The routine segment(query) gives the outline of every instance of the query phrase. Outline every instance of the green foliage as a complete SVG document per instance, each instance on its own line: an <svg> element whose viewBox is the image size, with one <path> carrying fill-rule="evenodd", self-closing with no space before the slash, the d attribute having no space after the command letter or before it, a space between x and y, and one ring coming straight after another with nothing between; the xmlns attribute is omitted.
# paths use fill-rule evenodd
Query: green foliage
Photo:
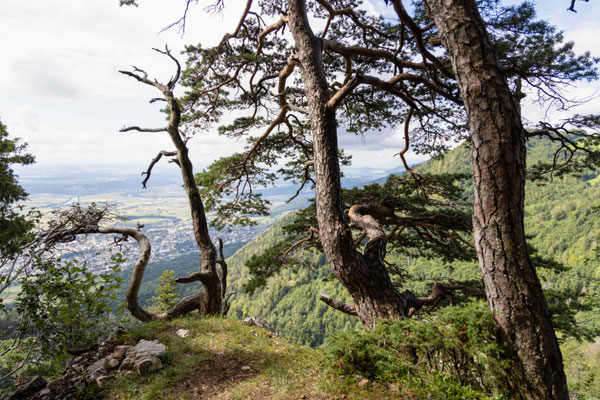
<svg viewBox="0 0 600 400"><path fill-rule="evenodd" d="M29 154L25 153L27 145L22 143L19 139L9 139L6 126L0 121L0 257L7 257L19 249L27 234L33 228L34 222L25 215L19 213L20 209L14 204L27 198L27 193L19 184L11 166L14 164L21 165L28 165L34 163L34 158Z"/></svg>
<svg viewBox="0 0 600 400"><path fill-rule="evenodd" d="M285 240L267 248L262 254L254 254L246 261L245 265L250 273L250 277L244 285L244 292L251 295L258 289L264 288L269 278L280 272L284 266L296 266L298 261L286 256L285 252L293 245L293 241Z"/></svg>
<svg viewBox="0 0 600 400"><path fill-rule="evenodd" d="M597 339L594 343L584 343L572 341L562 344L561 348L565 370L568 379L569 391L573 398L584 400L596 400L600 399L600 340Z"/></svg>
<svg viewBox="0 0 600 400"><path fill-rule="evenodd" d="M21 290L15 302L15 310L23 320L17 329L28 335L34 335L36 347L40 350L43 358L51 358L67 350L90 346L106 327L112 303L115 299L121 280L118 276L121 264L125 261L119 252L111 257L111 263L106 272L94 274L86 269L85 263L80 265L75 261L51 260L44 260L36 265L35 274L20 278Z"/></svg>
<svg viewBox="0 0 600 400"><path fill-rule="evenodd" d="M342 195L347 208L358 205L384 210L385 218L377 216L377 210L373 214L388 235L387 252L398 256L421 257L445 261L464 260L473 260L475 256L474 249L467 243L471 230L470 204L466 202L461 183L467 176L463 174L455 174L439 173L416 180L409 177L392 175L382 184L372 184L359 188L343 190ZM250 294L267 283L267 279L287 268L304 268L303 259L307 250L322 252L320 241L313 233L314 227L318 226L314 202L306 208L294 214L282 228L284 234L281 239L258 255L253 255L245 262L251 276L244 289ZM404 269L394 263L390 263L390 270L399 284L405 275ZM362 231L361 229L356 236L357 240ZM363 245L368 240L363 238Z"/></svg>
<svg viewBox="0 0 600 400"><path fill-rule="evenodd" d="M169 309L176 304L180 296L175 283L174 271L165 269L158 279L158 286L155 292L155 296L150 299L149 311L153 313L163 312Z"/></svg>
<svg viewBox="0 0 600 400"><path fill-rule="evenodd" d="M477 399L506 394L506 382L510 377L510 363L503 359L503 348L499 345L495 336L496 327L486 303L476 302L460 307L448 307L421 319L413 318L400 321L379 321L373 331L353 331L329 338L324 346L328 356L327 365L336 372L345 376L360 376L376 381L408 384L423 391L436 393L436 388L442 390L448 398Z"/></svg>
<svg viewBox="0 0 600 400"><path fill-rule="evenodd" d="M256 223L248 215L268 215L268 207L270 202L252 190L252 186L264 186L274 181L276 175L268 172L266 168L254 164L250 167L245 164L244 155L237 153L231 156L222 158L213 163L206 169L194 176L205 204L207 211L215 211L218 216L211 221L211 225L221 229L228 225L251 225ZM275 160L269 160L269 166L273 165ZM250 190L243 191L247 184ZM243 179L242 184L237 179Z"/></svg>
<svg viewBox="0 0 600 400"><path fill-rule="evenodd" d="M163 368L147 376L119 374L102 393L103 399L112 400L179 400L193 398L195 392L214 399L246 400L253 399L285 400L305 398L314 399L374 400L403 398L404 393L411 394L411 388L399 388L393 391L381 384L378 388L353 386L349 392L346 388L334 387L331 382L338 382L338 377L328 373L320 366L324 355L320 350L291 344L285 340L272 337L263 329L247 325L233 318L212 317L200 318L189 315L184 317L166 321L152 321L132 331L128 345L142 339L157 339L169 348L163 362ZM179 329L190 330L190 337L183 339L172 333ZM239 372L242 365L250 366L250 373ZM216 380L220 384L212 385Z"/></svg>
<svg viewBox="0 0 600 400"><path fill-rule="evenodd" d="M245 266L246 261L254 256L258 256L279 242L283 234L283 227L295 219L293 214L284 217L266 232L239 250L227 260L229 267L229 288L237 294L231 299L231 308L228 315L232 317L243 318L250 316L263 318L282 336L293 343L314 346L319 346L327 336L336 334L341 331L352 329L362 329L362 325L358 319L339 312L326 305L318 299L319 292L324 290L333 296L345 301L352 301L347 292L336 279L332 278L329 267L325 263L324 256L315 251L305 251L294 256L294 263L267 279L267 284L250 294L243 289L251 279L250 271Z"/></svg>
<svg viewBox="0 0 600 400"><path fill-rule="evenodd" d="M585 339L596 335L600 326L596 299L599 292L600 264L595 257L600 229L600 221L594 212L595 202L588 200L600 198L600 179L593 171L584 179L565 176L541 186L528 183L525 207L525 223L529 243L535 251L531 253L546 292L554 322L563 341L573 337ZM312 250L304 249L283 259L281 250L286 246L278 247L282 239L297 230L299 237L307 235L306 226L316 226L315 210L305 210L287 216L264 234L247 245L228 260L230 268L230 287L239 291L245 285L250 286L259 275L266 279L259 282L252 294L238 292L232 303L231 315L242 317L251 315L263 317L281 334L291 341L319 346L325 337L361 325L357 320L329 309L318 300L318 292L325 290L335 297L352 302L347 293L331 276L317 243ZM398 285L419 295L428 295L434 282L442 282L481 285L481 273L477 263L467 260L445 261L439 258L427 258L391 250L385 258L389 263L399 267L401 275L391 275ZM464 143L440 158L430 160L416 167L417 171L424 175L470 173L470 147ZM554 148L541 139L530 139L528 146L528 163L552 156ZM472 182L469 178L456 183L467 198L472 196ZM468 298L456 292L456 302L463 302ZM269 256L270 251L272 256L272 263L261 259L261 254ZM251 268L266 267L255 276ZM315 316L323 320L314 323Z"/></svg>

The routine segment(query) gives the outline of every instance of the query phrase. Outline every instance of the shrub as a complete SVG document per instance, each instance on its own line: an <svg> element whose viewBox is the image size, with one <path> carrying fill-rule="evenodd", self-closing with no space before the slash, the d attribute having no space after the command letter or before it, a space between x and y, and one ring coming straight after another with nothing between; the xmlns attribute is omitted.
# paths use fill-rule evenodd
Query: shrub
<svg viewBox="0 0 600 400"><path fill-rule="evenodd" d="M425 315L420 318L407 319L400 321L380 320L372 332L352 331L328 340L325 345L328 366L338 374L365 377L374 381L406 383L426 396L430 393L450 399L479 399L507 395L506 391L511 363L503 359L503 347L496 341L494 320L486 304L481 302L473 302L460 307L447 307L438 311L435 315Z"/></svg>
<svg viewBox="0 0 600 400"><path fill-rule="evenodd" d="M93 345L98 337L107 330L109 314L122 278L117 275L124 260L119 252L112 257L112 262L107 272L95 274L87 270L85 263L80 264L75 261L66 261L51 258L36 261L34 273L20 278L21 291L17 296L13 305L3 310L4 316L17 323L13 332L7 332L6 340L0 342L0 378L10 378L19 370L26 374L33 372L51 375L62 368L62 363L70 350L78 350Z"/></svg>

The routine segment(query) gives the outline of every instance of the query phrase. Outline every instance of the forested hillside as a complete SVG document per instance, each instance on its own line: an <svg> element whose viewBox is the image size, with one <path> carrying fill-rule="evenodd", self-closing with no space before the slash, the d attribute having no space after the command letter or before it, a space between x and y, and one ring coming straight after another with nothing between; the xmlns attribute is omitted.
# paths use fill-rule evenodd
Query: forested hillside
<svg viewBox="0 0 600 400"><path fill-rule="evenodd" d="M238 317L257 316L264 318L281 334L294 343L319 346L328 335L343 330L362 327L358 319L335 311L317 299L321 290L337 298L350 301L349 295L331 275L323 255L309 252L302 253L302 264L291 268L268 280L267 285L252 295L244 293L243 285L250 279L244 263L253 255L260 254L277 242L282 233L282 226L294 217L289 213L262 235L240 248L243 244L226 245L224 251L229 267L229 287L234 293L230 314ZM581 177L566 176L543 182L528 184L527 190L525 223L530 245L536 249L537 254L563 264L569 270L560 272L540 268L539 273L547 290L565 290L573 294L592 291L598 286L596 279L600 279L600 269L596 261L592 260L600 230L600 219L593 212L600 204L600 179L597 173L588 172ZM403 267L411 274L404 288L426 295L435 282L478 280L480 272L475 262L447 262L389 254L389 260ZM197 254L188 254L163 263L149 263L140 292L140 302L145 303L153 296L158 276L165 270L174 270L177 276L184 276L194 271L199 261ZM422 174L457 173L470 173L470 148L464 143L438 159L432 159L414 168ZM528 164L533 165L542 160L547 160L553 153L552 144L532 138L528 146ZM186 296L201 287L199 283L194 285L179 285L181 294ZM468 179L461 184L468 198L472 198L472 181ZM123 271L125 282L129 281L131 270ZM561 297L555 301L565 301Z"/></svg>
<svg viewBox="0 0 600 400"><path fill-rule="evenodd" d="M590 293L595 291L600 273L597 262L593 258L597 238L600 233L600 219L595 216L593 210L600 202L600 177L593 172L580 177L559 177L547 182L528 184L526 203L526 231L530 238L529 243L536 249L538 256L551 259L563 264L568 270L562 272L549 268L540 268L539 272L546 291L567 290L575 296L583 291ZM275 243L281 233L281 227L286 221L282 220L268 231L236 252L228 261L230 272L230 287L237 292L230 313L240 317L252 315L263 317L281 334L293 342L314 346L320 344L326 336L353 327L361 327L357 319L335 311L318 300L319 292L324 291L339 299L348 300L349 296L337 282L333 280L322 256L315 254L303 254L303 264L286 270L279 275L269 279L265 288L252 295L244 294L242 287L249 274L243 263L252 255L260 253ZM478 280L480 273L476 262L461 262L445 263L441 261L390 255L390 260L406 268L410 276L404 287L420 294L427 294L434 282ZM416 168L423 174L443 173L470 173L470 149L464 144L445 154L444 158L429 160ZM553 154L551 146L543 145L537 140L529 140L528 163L533 165L540 160L546 160ZM548 297L552 307L564 307L565 297ZM468 197L472 194L471 181L467 180L462 184Z"/></svg>

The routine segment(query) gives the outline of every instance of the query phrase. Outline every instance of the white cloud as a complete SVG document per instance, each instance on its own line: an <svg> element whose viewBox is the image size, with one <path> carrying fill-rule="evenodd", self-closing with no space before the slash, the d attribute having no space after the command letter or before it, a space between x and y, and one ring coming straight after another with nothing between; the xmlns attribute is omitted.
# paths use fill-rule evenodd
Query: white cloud
<svg viewBox="0 0 600 400"><path fill-rule="evenodd" d="M11 86L22 93L30 96L53 97L78 97L83 93L81 87L76 84L66 72L67 71L55 57L43 51L32 53L25 57L14 60L10 65Z"/></svg>
<svg viewBox="0 0 600 400"><path fill-rule="evenodd" d="M160 29L182 16L185 1L142 0L139 7L118 7L118 0L95 0L11 1L2 1L0 17L0 41L3 45L3 58L0 64L0 116L13 136L19 136L29 143L40 163L129 163L144 164L160 150L171 148L165 134L121 134L116 131L123 126L131 124L152 127L160 126L164 121L158 106L147 106L148 99L156 95L155 89L140 84L118 73L118 69L128 69L132 64L147 70L151 76L166 81L173 72L173 62L149 49L167 44L178 54L185 44L201 42L206 45L215 44L226 31L233 28L241 12L240 3L228 3L224 14L207 15L201 4L190 8L186 35L182 39L175 28L159 35ZM393 155L403 146L402 135L383 132L366 135L363 140L351 134L340 133L340 144L354 155L354 166L379 166L390 169L400 163ZM599 6L595 3L581 3L579 14L564 13L554 18L562 22L568 38L577 41L577 51L589 50L600 56L600 29L593 15ZM191 154L198 168L205 166L212 160L240 149L244 142L234 142L207 131L190 142ZM380 1L364 5L371 12L385 8ZM597 84L577 87L582 92L591 93L598 88ZM586 111L598 109L598 101L585 105ZM541 8L552 9L552 5L540 4Z"/></svg>

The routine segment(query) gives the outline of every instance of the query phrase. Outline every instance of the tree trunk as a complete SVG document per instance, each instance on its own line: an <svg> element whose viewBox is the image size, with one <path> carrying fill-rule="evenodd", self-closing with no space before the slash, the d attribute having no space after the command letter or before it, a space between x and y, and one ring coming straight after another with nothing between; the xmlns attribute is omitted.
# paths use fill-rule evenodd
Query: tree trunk
<svg viewBox="0 0 600 400"><path fill-rule="evenodd" d="M158 132L167 131L176 150L175 152L162 151L154 158L145 174L146 178L143 182L144 189L152 169L162 156L176 156L172 160L180 169L182 175L183 187L188 198L195 240L201 253L200 271L193 273L189 276L176 279L177 283L189 283L199 281L203 284L204 291L181 299L176 305L166 312L158 314L151 314L139 307L138 303L137 294L150 253L150 246L145 235L141 240L134 236L140 244L141 250L140 257L134 269L134 275L127 293L128 306L134 316L143 321L151 319L169 318L185 314L197 309L201 315L214 315L225 314L229 308L226 298L226 288L227 266L223 257L222 241L219 242L220 259L217 259L217 251L210 237L204 206L194 177L193 166L190 159L185 137L180 133L181 109L173 93L173 89L180 77L181 67L177 59L172 56L169 50L165 47L165 51L156 50L162 54L167 55L177 66L176 75L166 84L162 84L155 80L148 79L146 72L136 68L134 72L124 71L120 72L161 91L169 108L169 120L165 128L153 129L145 129L137 127L122 128L122 132L133 130L144 132ZM221 266L221 277L217 271L216 264Z"/></svg>
<svg viewBox="0 0 600 400"><path fill-rule="evenodd" d="M222 300L226 293L221 293L222 284L216 270L217 258L217 252L208 232L208 225L202 200L194 178L193 167L188 154L189 150L180 135L179 130L181 110L171 90L165 93L165 98L171 109L171 115L167 130L171 139L177 150L177 162L181 171L184 189L188 197L195 239L201 252L201 258L200 273L196 275L203 285L205 293L205 312L210 315L219 315L222 311ZM176 282L192 282L189 278L177 279Z"/></svg>
<svg viewBox="0 0 600 400"><path fill-rule="evenodd" d="M474 172L474 239L489 303L505 339L516 355L515 359L523 374L523 381L519 389L526 399L569 399L561 355L539 279L527 251L524 229L525 133L518 109L505 79L500 72L475 0L428 0L428 4L455 71L467 113L472 142L472 160Z"/></svg>
<svg viewBox="0 0 600 400"><path fill-rule="evenodd" d="M374 223L369 234L369 242L363 255L356 250L350 229L344 217L341 189L335 111L327 105L330 98L322 60L323 42L313 34L307 18L304 0L288 0L289 10L289 26L297 47L308 104L313 138L315 175L316 179L316 207L319 226L319 234L328 261L335 276L350 293L355 303L354 310L368 330L372 329L377 318L387 318L398 319L406 316L417 300L412 293L400 293L394 288L382 259L382 251L385 245L385 236L378 224L357 212L353 223ZM343 305L344 312L352 309L352 305Z"/></svg>

